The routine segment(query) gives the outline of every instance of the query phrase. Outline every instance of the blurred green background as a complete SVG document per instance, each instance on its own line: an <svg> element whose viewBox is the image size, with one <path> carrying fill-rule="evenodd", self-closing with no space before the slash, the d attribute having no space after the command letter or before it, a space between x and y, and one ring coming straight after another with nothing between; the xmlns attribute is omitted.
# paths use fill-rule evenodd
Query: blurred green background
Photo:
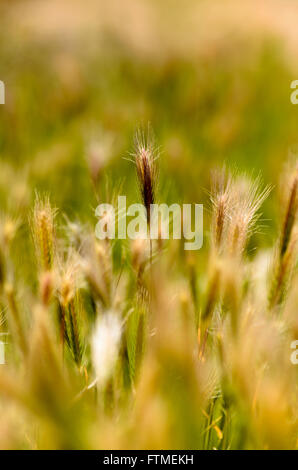
<svg viewBox="0 0 298 470"><path fill-rule="evenodd" d="M103 147L105 173L109 177L111 189L117 191L122 181L123 191L132 202L137 195L134 167L125 159L132 150L133 134L138 126L150 122L161 150L160 163L159 199L180 202L186 201L205 203L208 218L208 195L210 171L216 164L225 162L250 173L261 173L266 184L276 185L281 170L290 150L296 143L298 108L290 103L290 84L298 75L295 71L295 55L298 50L298 34L295 26L298 10L297 1L170 1L128 0L107 2L91 0L79 1L16 0L0 2L0 78L6 84L6 104L0 107L0 210L26 216L36 190L49 192L52 202L71 218L95 223L93 210L97 202L90 179L86 157L91 146ZM264 208L264 217L268 238L258 235L260 244L269 243L275 234L274 200L278 192L273 191ZM101 186L107 184L103 176Z"/></svg>

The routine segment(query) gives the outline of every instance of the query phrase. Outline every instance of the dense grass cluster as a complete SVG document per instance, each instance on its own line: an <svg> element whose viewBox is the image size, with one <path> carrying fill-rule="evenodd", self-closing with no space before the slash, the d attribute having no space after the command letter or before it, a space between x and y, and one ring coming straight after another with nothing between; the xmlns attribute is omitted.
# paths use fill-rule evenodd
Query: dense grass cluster
<svg viewBox="0 0 298 470"><path fill-rule="evenodd" d="M10 253L19 228L18 220L3 217L1 225L1 332L10 332L7 362L0 370L1 400L1 447L20 448L188 448L211 449L250 448L297 448L297 369L290 360L292 341L298 338L297 307L297 164L294 160L283 176L280 236L274 247L267 252L261 251L249 260L246 250L250 236L258 227L259 209L271 190L261 187L260 178L253 179L224 167L211 174L211 222L208 253L201 266L199 258L183 249L183 240L96 240L93 227L65 217L63 223L58 224L58 210L53 208L48 197L38 194L28 222L35 250L35 262L30 269L37 281L35 286L20 285ZM158 176L150 171L152 152L150 145L144 141L136 147L135 158L142 198L146 207L146 195ZM95 158L102 159L101 153L89 153L90 174L97 192L97 182L94 178Z"/></svg>
<svg viewBox="0 0 298 470"><path fill-rule="evenodd" d="M5 364L0 364L0 447L18 449L67 448L92 448L269 449L298 447L298 366L290 361L296 355L290 344L298 340L297 225L297 108L290 102L291 82L297 78L296 2L268 0L260 9L257 1L212 1L167 2L140 0L15 1L1 1L0 6L0 80L5 83L5 103L0 108L0 341L5 341ZM143 203L150 224L150 203L199 203L204 205L204 243L200 251L184 251L184 240L98 240L95 236L97 204L104 202L115 204L118 195L126 195L128 204ZM156 134L156 142L145 132L136 132L150 122Z"/></svg>

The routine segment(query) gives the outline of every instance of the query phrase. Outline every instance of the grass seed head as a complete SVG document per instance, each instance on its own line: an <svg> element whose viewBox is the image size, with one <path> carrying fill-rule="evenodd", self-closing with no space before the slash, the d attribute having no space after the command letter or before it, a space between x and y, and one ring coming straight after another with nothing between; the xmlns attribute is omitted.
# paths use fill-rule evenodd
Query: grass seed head
<svg viewBox="0 0 298 470"><path fill-rule="evenodd" d="M43 271L49 271L53 268L55 252L55 226L54 222L55 220L56 210L51 207L48 197L41 199L37 194L31 222L36 251L37 259Z"/></svg>
<svg viewBox="0 0 298 470"><path fill-rule="evenodd" d="M221 170L216 170L211 173L211 182L212 188L210 197L212 205L212 241L214 246L218 249L220 248L224 237L229 215L231 211L231 206L232 202L231 195L231 174L227 172L225 168Z"/></svg>
<svg viewBox="0 0 298 470"><path fill-rule="evenodd" d="M296 222L297 218L298 196L298 163L296 163L296 167L294 168L289 176L286 188L289 188L286 203L286 209L283 222L281 235L280 246L280 258L282 258L286 252L291 238L291 234Z"/></svg>
<svg viewBox="0 0 298 470"><path fill-rule="evenodd" d="M143 130L138 130L135 135L134 144L135 144L134 157L139 185L143 204L146 210L148 224L150 224L151 210L151 204L155 204L155 192L157 181L157 170L156 165L157 151L154 142L152 132L149 127L146 135Z"/></svg>
<svg viewBox="0 0 298 470"><path fill-rule="evenodd" d="M261 190L260 178L252 180L244 175L236 177L231 188L231 195L233 203L229 216L228 242L229 250L231 254L241 255L245 249L248 239L255 227L256 222L260 216L258 212L265 199L267 198L271 190L268 186Z"/></svg>

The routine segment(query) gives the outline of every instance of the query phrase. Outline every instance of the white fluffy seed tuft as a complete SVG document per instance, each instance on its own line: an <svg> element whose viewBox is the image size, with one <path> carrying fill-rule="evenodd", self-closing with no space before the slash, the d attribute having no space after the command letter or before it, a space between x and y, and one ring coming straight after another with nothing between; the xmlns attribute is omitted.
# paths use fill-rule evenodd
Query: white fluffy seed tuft
<svg viewBox="0 0 298 470"><path fill-rule="evenodd" d="M96 325L92 340L92 356L98 387L102 388L110 378L113 372L118 356L122 329L121 325L121 321L118 315L113 311L109 311L102 317L98 321Z"/></svg>

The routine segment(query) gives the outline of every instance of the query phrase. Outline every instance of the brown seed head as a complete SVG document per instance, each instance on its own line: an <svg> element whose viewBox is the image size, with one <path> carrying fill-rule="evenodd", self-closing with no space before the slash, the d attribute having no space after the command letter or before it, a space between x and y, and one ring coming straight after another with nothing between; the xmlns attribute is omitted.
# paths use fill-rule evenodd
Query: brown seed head
<svg viewBox="0 0 298 470"><path fill-rule="evenodd" d="M138 131L135 136L135 151L134 155L136 166L138 180L143 203L146 210L147 219L148 225L150 222L151 208L151 204L154 204L155 200L156 174L156 166L155 161L157 157L153 139L149 129L146 136L143 131Z"/></svg>

